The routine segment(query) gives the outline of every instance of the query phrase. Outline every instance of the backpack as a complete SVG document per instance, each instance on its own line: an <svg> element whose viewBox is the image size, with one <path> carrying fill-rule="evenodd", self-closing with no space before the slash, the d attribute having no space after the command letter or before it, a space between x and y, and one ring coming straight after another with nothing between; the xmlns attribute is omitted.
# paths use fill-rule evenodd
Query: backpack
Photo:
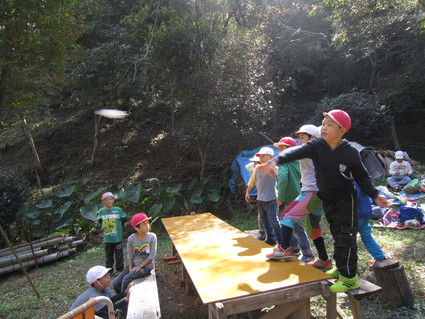
<svg viewBox="0 0 425 319"><path fill-rule="evenodd" d="M401 205L400 209L398 213L400 221L404 223L407 220L417 219L420 223L421 222L423 217L422 209L418 208L416 203L406 203L408 204Z"/></svg>
<svg viewBox="0 0 425 319"><path fill-rule="evenodd" d="M416 194L421 192L421 184L419 180L420 179L414 179L410 181L409 182L404 188L404 192L407 194Z"/></svg>

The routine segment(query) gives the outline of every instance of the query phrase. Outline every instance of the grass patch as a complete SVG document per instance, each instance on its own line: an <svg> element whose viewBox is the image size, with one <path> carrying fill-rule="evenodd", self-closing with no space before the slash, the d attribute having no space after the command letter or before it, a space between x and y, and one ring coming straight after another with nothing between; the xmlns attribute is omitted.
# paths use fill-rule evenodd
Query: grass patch
<svg viewBox="0 0 425 319"><path fill-rule="evenodd" d="M67 312L69 307L78 295L88 287L85 278L86 271L92 266L104 263L104 252L103 245L79 252L66 259L31 269L29 273L42 298L37 298L24 275L18 272L2 276L0 283L0 290L2 294L0 300L0 318L15 319L45 319L56 318ZM362 303L365 318L376 318L381 319L398 318L403 319L422 318L425 310L425 267L423 263L425 259L425 251L423 247L424 230L412 230L396 231L389 229L373 229L373 235L387 255L401 261L404 267L415 297L415 305L411 308L396 308L389 304L383 302L377 297L366 298ZM163 257L171 255L171 242L167 234L162 230L158 235L157 270L160 273L165 271L175 273L175 276L180 276L180 265L167 265L162 261ZM241 211L235 213L233 217L226 221L237 228L243 230L251 230L257 228L257 217L256 212ZM359 239L359 272L361 277L368 279L373 279L373 272L367 266L373 261ZM312 315L316 318L326 318L324 300L320 297L314 297L312 301ZM181 314L180 318L205 318L207 315L206 306L193 308ZM333 242L328 230L327 223L322 221L326 244L330 253L332 252ZM338 305L345 310L347 315L351 316L348 306L348 299L342 293L338 298Z"/></svg>

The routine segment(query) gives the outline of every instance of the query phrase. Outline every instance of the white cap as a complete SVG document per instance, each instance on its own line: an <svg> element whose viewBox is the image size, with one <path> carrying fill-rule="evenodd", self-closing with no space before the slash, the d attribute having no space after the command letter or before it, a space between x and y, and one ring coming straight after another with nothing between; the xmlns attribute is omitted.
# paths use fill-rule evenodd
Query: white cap
<svg viewBox="0 0 425 319"><path fill-rule="evenodd" d="M263 155L267 155L274 156L274 150L269 147L263 147L258 151L260 152L257 152L255 156Z"/></svg>
<svg viewBox="0 0 425 319"><path fill-rule="evenodd" d="M89 284L91 284L95 282L97 280L101 278L107 274L111 269L112 268L107 268L103 266L93 266L95 267L90 268L87 273L86 275L86 279Z"/></svg>
<svg viewBox="0 0 425 319"><path fill-rule="evenodd" d="M319 137L320 135L320 130L316 126L311 124L307 124L307 125L300 126L302 127L294 134L306 133L316 137Z"/></svg>
<svg viewBox="0 0 425 319"><path fill-rule="evenodd" d="M395 152L395 158L398 159L403 159L404 157L404 152L402 151L399 151Z"/></svg>
<svg viewBox="0 0 425 319"><path fill-rule="evenodd" d="M102 194L102 201L107 197L111 197L115 199L116 197L110 192L104 192L106 193Z"/></svg>

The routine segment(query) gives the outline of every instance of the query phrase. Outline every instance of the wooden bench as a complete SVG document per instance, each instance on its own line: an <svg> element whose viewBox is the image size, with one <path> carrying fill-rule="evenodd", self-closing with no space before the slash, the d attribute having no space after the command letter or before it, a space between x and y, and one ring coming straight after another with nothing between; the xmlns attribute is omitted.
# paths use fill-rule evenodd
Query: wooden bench
<svg viewBox="0 0 425 319"><path fill-rule="evenodd" d="M157 284L156 280L155 267L152 271L151 275L134 280L135 285L131 289L131 293L129 299L127 314L127 319L152 319L161 317L160 305Z"/></svg>
<svg viewBox="0 0 425 319"><path fill-rule="evenodd" d="M361 307L360 300L368 296L381 292L382 288L366 280L359 278L360 286L358 289L350 290L346 292L347 297L348 296L350 308L354 319L362 319L363 315ZM343 311L338 305L337 308L337 316L343 319L348 319L348 318ZM335 280L329 281L332 285L335 281Z"/></svg>

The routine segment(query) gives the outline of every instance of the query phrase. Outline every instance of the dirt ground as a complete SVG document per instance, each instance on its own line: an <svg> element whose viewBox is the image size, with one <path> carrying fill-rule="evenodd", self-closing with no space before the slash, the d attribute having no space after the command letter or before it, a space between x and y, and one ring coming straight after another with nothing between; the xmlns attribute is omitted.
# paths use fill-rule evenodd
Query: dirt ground
<svg viewBox="0 0 425 319"><path fill-rule="evenodd" d="M206 318L208 313L207 308L202 302L196 291L192 291L189 295L186 291L186 289L181 282L181 264L175 265L166 265L159 271L157 271L157 281L161 310L162 318L168 319L171 318Z"/></svg>

